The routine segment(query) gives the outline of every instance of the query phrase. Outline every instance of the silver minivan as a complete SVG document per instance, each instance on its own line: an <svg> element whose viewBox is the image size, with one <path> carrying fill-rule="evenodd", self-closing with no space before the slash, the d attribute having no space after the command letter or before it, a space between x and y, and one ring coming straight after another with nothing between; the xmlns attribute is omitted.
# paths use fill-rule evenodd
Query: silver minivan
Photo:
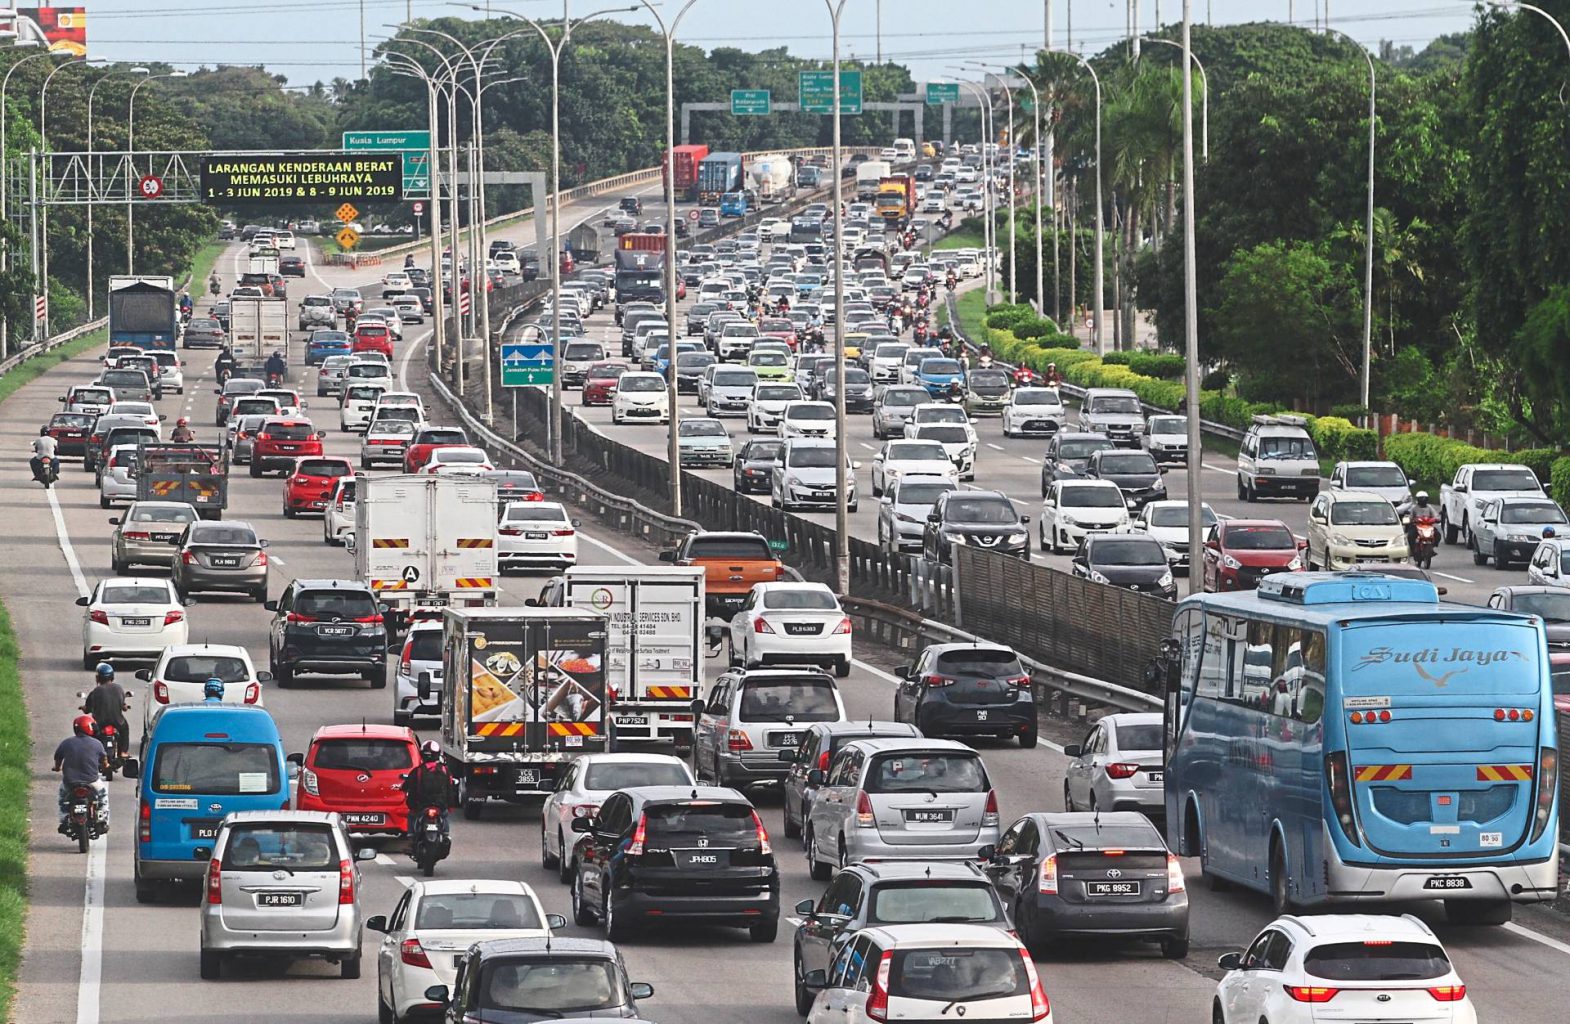
<svg viewBox="0 0 1570 1024"><path fill-rule="evenodd" d="M935 739L867 739L845 743L829 764L811 806L803 834L812 878L824 881L832 869L863 859L975 860L981 847L997 843L1000 835L997 797L979 753L958 741Z"/></svg>
<svg viewBox="0 0 1570 1024"><path fill-rule="evenodd" d="M778 668L774 669L731 669L719 677L698 710L693 752L695 774L701 783L712 779L717 785L744 787L748 785L781 781L791 767L779 758L779 750L798 747L810 723L847 721L843 701L832 677L817 668Z"/></svg>
<svg viewBox="0 0 1570 1024"><path fill-rule="evenodd" d="M205 981L220 978L223 960L238 954L271 958L316 958L338 963L343 979L360 977L363 917L359 898L361 879L356 860L374 859L376 851L367 847L355 852L336 812L278 810L235 812L223 819L206 873L200 918L200 974Z"/></svg>

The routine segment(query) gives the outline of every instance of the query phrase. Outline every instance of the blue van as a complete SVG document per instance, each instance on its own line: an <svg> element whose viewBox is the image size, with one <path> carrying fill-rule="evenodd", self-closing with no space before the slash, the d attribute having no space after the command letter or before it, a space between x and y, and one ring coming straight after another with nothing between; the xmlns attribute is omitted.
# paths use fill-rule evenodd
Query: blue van
<svg viewBox="0 0 1570 1024"><path fill-rule="evenodd" d="M260 706L206 702L168 706L157 715L143 744L141 762L128 764L125 775L139 779L137 833L133 847L133 872L137 902L152 902L158 882L197 880L203 878L222 819L231 812L288 809L290 805L289 773L280 733L270 714Z"/></svg>

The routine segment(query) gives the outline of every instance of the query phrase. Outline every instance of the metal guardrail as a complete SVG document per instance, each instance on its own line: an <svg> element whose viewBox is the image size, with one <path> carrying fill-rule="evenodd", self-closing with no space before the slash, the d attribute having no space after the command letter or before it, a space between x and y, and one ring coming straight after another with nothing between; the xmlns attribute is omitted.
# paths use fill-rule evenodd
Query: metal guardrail
<svg viewBox="0 0 1570 1024"><path fill-rule="evenodd" d="M31 344L21 349L0 363L0 375L7 373L21 364L48 352L60 346L106 326L107 317L93 320L61 333L36 344Z"/></svg>

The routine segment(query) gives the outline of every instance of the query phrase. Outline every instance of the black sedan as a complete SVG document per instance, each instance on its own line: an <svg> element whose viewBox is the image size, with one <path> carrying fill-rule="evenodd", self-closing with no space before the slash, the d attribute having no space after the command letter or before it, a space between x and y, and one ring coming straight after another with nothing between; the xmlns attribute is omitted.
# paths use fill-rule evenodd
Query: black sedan
<svg viewBox="0 0 1570 1024"><path fill-rule="evenodd" d="M783 440L755 440L746 443L736 457L733 467L733 488L738 493L771 493L773 472L781 457Z"/></svg>
<svg viewBox="0 0 1570 1024"><path fill-rule="evenodd" d="M214 348L221 347L226 337L225 325L216 317L192 319L185 327L183 344L185 348L209 347Z"/></svg>
<svg viewBox="0 0 1570 1024"><path fill-rule="evenodd" d="M291 276L302 278L306 277L306 264L302 257L289 255L281 257L279 261L279 275L287 277Z"/></svg>

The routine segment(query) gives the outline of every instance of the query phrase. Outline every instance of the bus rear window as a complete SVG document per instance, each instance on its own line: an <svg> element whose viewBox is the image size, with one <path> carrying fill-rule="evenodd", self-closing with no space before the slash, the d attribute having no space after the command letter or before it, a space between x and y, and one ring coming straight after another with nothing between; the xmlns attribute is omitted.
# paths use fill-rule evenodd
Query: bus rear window
<svg viewBox="0 0 1570 1024"><path fill-rule="evenodd" d="M1345 630L1342 646L1343 688L1346 693L1361 695L1492 695L1536 693L1540 686L1540 641L1530 627L1501 623L1438 622L1400 626L1385 622Z"/></svg>

